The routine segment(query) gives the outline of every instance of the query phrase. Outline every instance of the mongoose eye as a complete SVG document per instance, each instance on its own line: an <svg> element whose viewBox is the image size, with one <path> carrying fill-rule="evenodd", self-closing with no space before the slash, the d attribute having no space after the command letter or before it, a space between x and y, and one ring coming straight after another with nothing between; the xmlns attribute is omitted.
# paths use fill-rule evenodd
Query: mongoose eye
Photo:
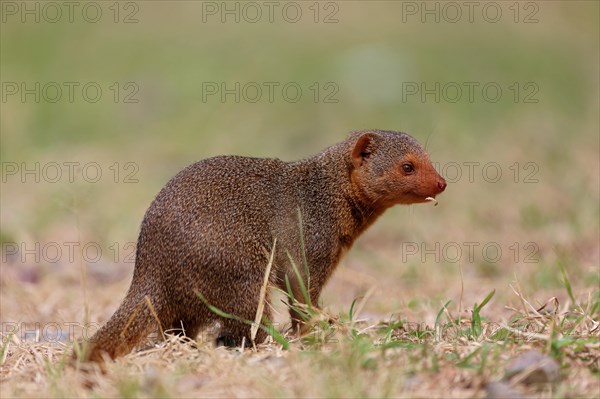
<svg viewBox="0 0 600 399"><path fill-rule="evenodd" d="M408 174L413 172L414 171L414 167L410 163L406 163L402 165L402 170L406 173Z"/></svg>

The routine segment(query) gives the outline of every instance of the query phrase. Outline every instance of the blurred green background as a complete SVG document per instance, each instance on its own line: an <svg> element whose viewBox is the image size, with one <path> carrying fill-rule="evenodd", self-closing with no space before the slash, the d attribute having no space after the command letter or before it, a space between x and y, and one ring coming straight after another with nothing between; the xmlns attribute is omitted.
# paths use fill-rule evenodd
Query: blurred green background
<svg viewBox="0 0 600 399"><path fill-rule="evenodd" d="M462 177L452 180L437 206L396 207L385 216L355 247L350 267L390 276L390 290L399 289L398 282L416 283L428 281L440 296L456 295L461 280L447 281L445 271L456 277L456 264L430 266L440 277L420 273L423 262L415 257L402 262L399 242L498 242L506 252L500 263L490 264L478 256L474 263L465 262L465 275L496 281L505 289L516 272L531 274L531 289L560 287L556 263L563 260L571 269L575 283L590 288L598 285L599 159L599 3L587 1L496 2L503 15L493 24L478 1L470 22L466 7L461 6L462 17L453 23L455 12L444 2L405 2L383 1L296 2L287 19L299 7L302 15L296 23L285 21L282 2L276 5L271 23L265 2L256 2L264 15L254 24L255 10L237 2L163 1L97 2L103 16L95 24L84 20L80 3L70 23L64 7L62 19L54 23L44 20L44 3L39 3L40 23L30 16L21 21L23 3L16 1L17 11L3 7L0 60L3 97L1 104L2 209L2 242L96 241L106 248L113 242L135 242L143 213L161 187L179 170L196 160L220 154L237 154L293 160L309 156L344 138L349 131L371 128L399 130L411 133L428 148L433 160L443 167L455 162L462 166ZM56 183L6 173L8 163L32 168L35 163L98 162L104 175L97 183L89 183L77 176L72 184L65 175ZM272 103L265 89L257 102L206 94L206 84L278 82ZM72 103L65 95L54 104L42 95L38 104L32 95L10 94L6 91L24 82L30 87L51 82L77 82ZM463 162L498 163L503 173L498 182L484 180L480 166L471 182ZM452 91L435 95L407 94L408 86L434 88L437 83L463 87L462 99L455 101ZM514 243L536 242L536 264L524 264L522 255L515 261L507 248ZM102 97L95 103L85 101L80 87L91 81L102 88ZM298 102L285 101L280 88L290 81L303 88ZM490 82L503 89L498 102L486 101L481 88ZM535 163L534 183L524 182L527 162ZM240 7L239 22L231 15L222 16L223 7ZM464 81L476 84L471 102ZM439 10L437 15L422 15L423 7ZM132 171L137 182L127 184L123 179ZM516 182L511 167L517 161L520 174ZM55 12L47 8L45 18L53 19ZM114 164L121 174L114 183ZM125 103L127 93L137 102ZM337 102L325 102L328 93ZM315 102L314 84L320 91Z"/></svg>

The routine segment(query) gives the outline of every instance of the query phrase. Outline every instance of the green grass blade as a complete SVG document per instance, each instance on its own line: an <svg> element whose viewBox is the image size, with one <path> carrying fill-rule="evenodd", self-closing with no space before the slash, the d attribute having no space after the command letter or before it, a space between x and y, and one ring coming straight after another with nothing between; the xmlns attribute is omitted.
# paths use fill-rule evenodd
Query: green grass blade
<svg viewBox="0 0 600 399"><path fill-rule="evenodd" d="M483 330L482 328L480 312L483 307L489 302L495 293L495 288L486 296L479 306L476 302L473 309L471 324L471 329L472 335L476 338L480 337Z"/></svg>
<svg viewBox="0 0 600 399"><path fill-rule="evenodd" d="M263 324L260 325L261 330L262 329L268 334L278 343L282 346L283 349L289 349L289 341L285 339L283 335L266 319L263 319Z"/></svg>
<svg viewBox="0 0 600 399"><path fill-rule="evenodd" d="M451 300L448 300L439 311L436 317L434 325L434 328L437 328L438 325L441 317L444 311L448 306L451 302Z"/></svg>
<svg viewBox="0 0 600 399"><path fill-rule="evenodd" d="M210 304L204 296L199 292L197 292L198 297L199 297L202 301L211 311L219 316L224 318L231 319L243 322L249 324L253 324L253 322L248 320L246 320L235 315L227 313L216 307Z"/></svg>
<svg viewBox="0 0 600 399"><path fill-rule="evenodd" d="M349 320L352 324L353 323L354 313L353 315L354 308L357 302L358 298L355 298L352 302L352 303L349 310Z"/></svg>
<svg viewBox="0 0 600 399"><path fill-rule="evenodd" d="M293 303L295 300L295 299L291 286L288 275L286 273L285 277L285 281L288 299Z"/></svg>
<svg viewBox="0 0 600 399"><path fill-rule="evenodd" d="M494 295L495 293L495 289L489 293L479 306L479 310L481 310L491 299Z"/></svg>
<svg viewBox="0 0 600 399"><path fill-rule="evenodd" d="M288 257L290 261L292 268L300 286L300 289L304 298L306 304L310 306L312 306L308 292L304 283L304 281L298 269L289 252L287 252Z"/></svg>
<svg viewBox="0 0 600 399"><path fill-rule="evenodd" d="M303 261L303 265L307 281L307 291L310 292L310 274L308 266L308 263L306 255L304 235L303 228L303 224L301 212L300 207L297 208L298 216L299 227L300 239L301 249Z"/></svg>
<svg viewBox="0 0 600 399"><path fill-rule="evenodd" d="M204 296L200 292L196 292L198 296L202 301L211 311L219 316L224 318L236 320L251 326L254 322L229 313L225 312L218 308L210 304ZM260 323L259 328L266 332L268 334L285 349L289 349L289 342L284 338L282 334L277 331L269 322L269 326ZM266 319L263 319L263 323L264 323Z"/></svg>
<svg viewBox="0 0 600 399"><path fill-rule="evenodd" d="M569 297L574 305L578 305L574 297L570 281L567 273L562 262L559 259L557 262L563 278L563 283L567 291Z"/></svg>

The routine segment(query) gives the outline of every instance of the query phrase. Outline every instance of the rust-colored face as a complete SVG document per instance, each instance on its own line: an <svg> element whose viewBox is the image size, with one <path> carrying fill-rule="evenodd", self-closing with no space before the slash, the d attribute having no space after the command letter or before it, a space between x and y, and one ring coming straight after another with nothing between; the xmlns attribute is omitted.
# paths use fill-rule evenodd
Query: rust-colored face
<svg viewBox="0 0 600 399"><path fill-rule="evenodd" d="M439 175L433 166L428 155L419 143L409 135L405 133L382 131L363 132L358 136L352 155L354 167L353 180L370 202L390 206L397 204L410 204L427 202L444 191L447 184L443 177Z"/></svg>
<svg viewBox="0 0 600 399"><path fill-rule="evenodd" d="M447 184L444 178L440 176L433 166L427 154L424 152L420 154L407 153L404 158L397 163L397 169L394 178L399 181L398 186L400 188L398 197L399 203L407 204L427 202L429 198L434 198L445 190Z"/></svg>

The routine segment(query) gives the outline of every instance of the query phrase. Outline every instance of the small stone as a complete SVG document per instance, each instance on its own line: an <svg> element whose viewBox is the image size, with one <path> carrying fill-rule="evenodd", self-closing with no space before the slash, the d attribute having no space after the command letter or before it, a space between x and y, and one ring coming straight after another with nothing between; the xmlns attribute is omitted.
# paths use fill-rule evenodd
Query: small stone
<svg viewBox="0 0 600 399"><path fill-rule="evenodd" d="M415 374L410 374L406 379L404 383L404 389L409 390L415 390L421 386L424 382L423 380L420 376Z"/></svg>
<svg viewBox="0 0 600 399"><path fill-rule="evenodd" d="M523 399L522 395L518 392L506 382L498 381L500 382L491 382L487 384L485 388L486 392L486 399Z"/></svg>
<svg viewBox="0 0 600 399"><path fill-rule="evenodd" d="M40 273L38 269L36 268L28 267L24 267L26 268L22 268L18 274L19 281L22 282L32 284L38 284L40 280Z"/></svg>
<svg viewBox="0 0 600 399"><path fill-rule="evenodd" d="M555 382L560 377L560 366L554 359L534 350L522 353L518 356L507 366L506 371L505 379L509 379L520 374L526 374L520 381L526 384L534 384Z"/></svg>

